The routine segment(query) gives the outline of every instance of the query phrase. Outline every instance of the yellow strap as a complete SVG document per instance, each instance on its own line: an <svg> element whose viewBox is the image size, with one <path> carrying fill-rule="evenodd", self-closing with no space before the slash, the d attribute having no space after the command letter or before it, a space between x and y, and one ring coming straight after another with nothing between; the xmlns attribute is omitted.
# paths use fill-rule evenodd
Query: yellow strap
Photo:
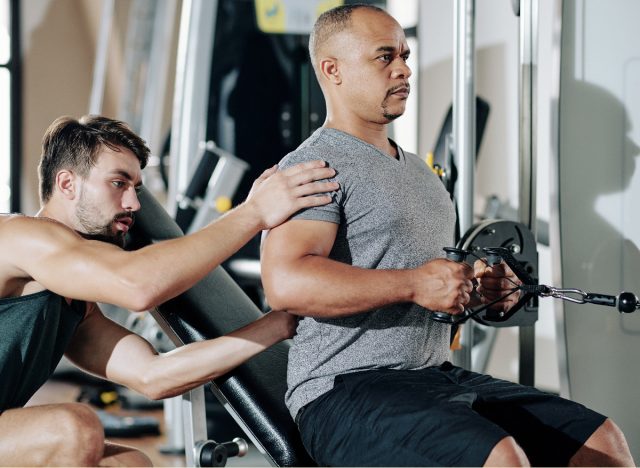
<svg viewBox="0 0 640 468"><path fill-rule="evenodd" d="M459 327L457 330L455 335L450 345L450 350L454 351L459 350L462 348L460 341L461 335L462 327Z"/></svg>

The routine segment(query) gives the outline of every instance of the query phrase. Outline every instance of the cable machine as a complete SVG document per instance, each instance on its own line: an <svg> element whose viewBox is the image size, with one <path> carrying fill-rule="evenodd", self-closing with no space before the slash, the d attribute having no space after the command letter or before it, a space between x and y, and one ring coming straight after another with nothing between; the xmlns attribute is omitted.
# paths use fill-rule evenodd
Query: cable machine
<svg viewBox="0 0 640 468"><path fill-rule="evenodd" d="M454 70L453 129L450 150L457 165L459 183L456 187L455 197L459 215L459 226L462 239L460 246L473 244L478 236L490 233L495 246L509 243L515 254L521 254L524 249L528 257L527 262L532 274L537 274L537 253L535 249L535 224L536 212L535 208L536 136L536 108L537 0L512 0L513 11L519 18L519 60L520 64L519 83L519 161L520 171L519 184L520 196L518 214L523 235L515 238L507 238L496 235L504 231L486 224L479 228L473 225L473 202L476 142L475 46L475 0L456 0L454 6ZM504 321L501 326L519 326L520 333L519 366L519 382L528 385L534 385L535 323L537 319L537 303L533 301L524 308L529 313L510 321ZM474 331L472 321L467 321L462 329L461 350L455 352L453 358L456 364L469 369L473 367L472 354ZM524 237L533 238L533 244L529 243L525 249ZM528 235L524 236L525 229L529 231ZM494 339L492 333L487 339Z"/></svg>

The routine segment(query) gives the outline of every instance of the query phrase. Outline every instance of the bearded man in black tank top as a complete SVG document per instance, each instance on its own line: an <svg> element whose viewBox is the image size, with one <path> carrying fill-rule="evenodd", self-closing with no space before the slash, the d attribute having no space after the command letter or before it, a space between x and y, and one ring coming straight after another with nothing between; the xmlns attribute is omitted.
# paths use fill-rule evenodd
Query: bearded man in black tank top
<svg viewBox="0 0 640 468"><path fill-rule="evenodd" d="M39 170L41 209L35 218L16 214L0 216L0 450L0 466L94 466L101 465L138 466L149 465L148 457L134 449L105 442L102 425L90 407L75 403L22 407L53 371L64 353L78 367L92 374L129 387L155 400L181 394L226 372L275 343L294 334L295 319L284 311L274 311L222 338L186 345L161 356L143 339L104 317L96 302L113 304L134 311L145 311L187 290L263 229L275 227L301 208L326 204L330 196L306 196L336 190L336 183L318 181L335 175L322 161L314 161L285 171L267 170L256 180L247 201L209 225L189 235L127 253L120 246L140 207L137 194L149 153L145 143L122 122L98 116L86 116L78 120L66 117L55 120L45 134Z"/></svg>

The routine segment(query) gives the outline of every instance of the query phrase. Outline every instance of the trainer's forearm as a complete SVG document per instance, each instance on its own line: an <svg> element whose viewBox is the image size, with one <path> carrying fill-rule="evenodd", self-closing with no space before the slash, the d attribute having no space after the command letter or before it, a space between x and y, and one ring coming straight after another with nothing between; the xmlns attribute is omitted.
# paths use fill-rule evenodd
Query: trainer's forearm
<svg viewBox="0 0 640 468"><path fill-rule="evenodd" d="M346 316L400 302L412 302L415 278L412 270L374 270L355 267L320 256L309 255L283 265L263 266L263 282L268 302L275 309L281 309L297 315L319 317L333 317Z"/></svg>
<svg viewBox="0 0 640 468"><path fill-rule="evenodd" d="M274 317L268 315L225 336L212 340L193 343L153 357L145 367L138 381L124 383L155 400L178 395L223 375L244 362L287 337L287 329Z"/></svg>

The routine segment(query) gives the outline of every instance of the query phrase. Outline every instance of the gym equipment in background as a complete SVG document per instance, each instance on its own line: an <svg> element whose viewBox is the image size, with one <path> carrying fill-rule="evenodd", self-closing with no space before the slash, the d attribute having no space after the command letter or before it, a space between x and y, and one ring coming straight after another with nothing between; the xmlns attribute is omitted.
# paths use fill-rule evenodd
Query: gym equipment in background
<svg viewBox="0 0 640 468"><path fill-rule="evenodd" d="M189 184L184 193L178 196L177 201L176 221L179 227L185 232L192 232L201 228L221 215L232 207L232 200L243 177L249 166L246 162L219 147L212 141L207 141L204 145L199 159L192 172Z"/></svg>
<svg viewBox="0 0 640 468"><path fill-rule="evenodd" d="M457 180L458 173L456 165L453 158L452 143L452 132L453 110L451 105L448 110L437 138L436 144L432 152L433 158L430 165L440 177L452 198L454 197L455 184ZM488 118L490 111L490 106L488 102L479 96L476 96L476 138L475 153L477 157L482 141Z"/></svg>

